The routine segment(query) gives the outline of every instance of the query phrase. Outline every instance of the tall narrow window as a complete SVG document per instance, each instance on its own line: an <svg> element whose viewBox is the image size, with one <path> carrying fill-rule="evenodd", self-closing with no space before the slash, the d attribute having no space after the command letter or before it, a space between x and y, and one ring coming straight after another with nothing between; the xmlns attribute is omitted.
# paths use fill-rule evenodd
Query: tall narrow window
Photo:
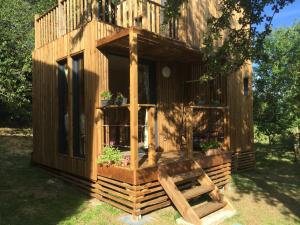
<svg viewBox="0 0 300 225"><path fill-rule="evenodd" d="M84 86L84 61L83 54L73 57L72 74L72 84L73 88L72 92L73 96L73 155L77 157L83 157L84 155L85 128L85 115Z"/></svg>
<svg viewBox="0 0 300 225"><path fill-rule="evenodd" d="M68 98L68 77L67 60L63 60L59 62L58 63L58 105L59 110L58 129L58 140L59 140L58 144L59 144L58 148L60 153L64 154L68 154L68 117L69 119L68 112L69 107Z"/></svg>
<svg viewBox="0 0 300 225"><path fill-rule="evenodd" d="M244 96L248 96L249 94L249 78L247 77L245 77L244 80L243 84L244 82Z"/></svg>

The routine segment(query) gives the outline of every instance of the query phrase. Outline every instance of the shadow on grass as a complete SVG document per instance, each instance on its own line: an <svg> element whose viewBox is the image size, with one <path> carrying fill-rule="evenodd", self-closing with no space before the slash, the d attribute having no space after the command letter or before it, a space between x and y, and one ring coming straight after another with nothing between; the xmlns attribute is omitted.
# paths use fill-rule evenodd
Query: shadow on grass
<svg viewBox="0 0 300 225"><path fill-rule="evenodd" d="M80 193L75 189L66 185L59 180L55 179L41 169L30 165L30 154L32 150L32 137L10 137L0 136L0 224L6 225L10 224L35 225L43 224L44 225L57 224L80 211L84 207L84 203L88 198Z"/></svg>
<svg viewBox="0 0 300 225"><path fill-rule="evenodd" d="M293 156L291 152L282 150L279 154L274 154L274 151L267 146L259 144L255 146L256 150L256 168L254 171L245 173L238 174L233 176L233 182L237 190L239 198L242 198L244 194L253 194L255 201L264 201L268 204L275 207L280 204L284 205L285 209L282 213L287 216L293 217L295 221L300 222L300 164L293 162ZM240 199L232 199L237 201Z"/></svg>

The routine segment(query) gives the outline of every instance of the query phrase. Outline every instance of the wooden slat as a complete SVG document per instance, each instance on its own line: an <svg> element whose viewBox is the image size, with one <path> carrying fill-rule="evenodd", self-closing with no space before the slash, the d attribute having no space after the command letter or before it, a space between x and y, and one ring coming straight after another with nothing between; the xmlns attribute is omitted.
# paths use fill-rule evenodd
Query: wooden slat
<svg viewBox="0 0 300 225"><path fill-rule="evenodd" d="M138 54L137 37L137 33L132 29L131 28L129 32L130 60L130 150L131 160L130 165L132 170L136 170L138 167L138 112Z"/></svg>
<svg viewBox="0 0 300 225"><path fill-rule="evenodd" d="M155 108L149 108L148 111L148 162L149 166L152 166L156 164L156 154L155 137L155 133L154 129L155 123Z"/></svg>
<svg viewBox="0 0 300 225"><path fill-rule="evenodd" d="M210 202L205 204L194 206L193 208L196 212L199 217L202 218L222 208L226 205L226 203L214 202Z"/></svg>
<svg viewBox="0 0 300 225"><path fill-rule="evenodd" d="M192 179L196 178L202 174L204 172L201 170L193 170L188 172L180 174L179 174L175 176L172 177L174 183L176 183Z"/></svg>
<svg viewBox="0 0 300 225"><path fill-rule="evenodd" d="M186 190L182 192L185 198L189 200L190 199L192 199L200 196L201 195L202 195L211 191L214 190L214 186L210 186L200 185L202 186L197 186L190 189Z"/></svg>
<svg viewBox="0 0 300 225"><path fill-rule="evenodd" d="M159 167L159 180L169 197L183 217L187 221L196 225L200 225L202 224L199 218L195 212L191 207L187 201L178 189L173 181L173 179L167 175L167 171L165 171L165 169L161 167L160 169Z"/></svg>

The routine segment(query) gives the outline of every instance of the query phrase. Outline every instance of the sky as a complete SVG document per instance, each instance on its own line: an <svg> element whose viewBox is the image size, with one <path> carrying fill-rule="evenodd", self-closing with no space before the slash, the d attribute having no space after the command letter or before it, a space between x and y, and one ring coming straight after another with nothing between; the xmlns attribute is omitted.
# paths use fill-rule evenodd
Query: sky
<svg viewBox="0 0 300 225"><path fill-rule="evenodd" d="M275 16L273 20L273 28L286 27L290 26L294 24L294 22L298 20L300 23L300 0L294 0L296 1L292 4L286 7L277 14ZM271 15L270 10L271 9L267 9L266 12L269 14L267 15Z"/></svg>

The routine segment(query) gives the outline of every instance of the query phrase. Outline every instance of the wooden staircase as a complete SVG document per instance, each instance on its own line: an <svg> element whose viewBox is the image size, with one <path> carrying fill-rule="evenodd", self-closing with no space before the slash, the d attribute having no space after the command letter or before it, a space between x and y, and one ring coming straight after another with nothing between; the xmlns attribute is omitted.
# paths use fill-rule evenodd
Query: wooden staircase
<svg viewBox="0 0 300 225"><path fill-rule="evenodd" d="M192 159L191 163L191 167L184 172L176 173L173 175L171 170L167 166L163 165L159 167L159 181L173 203L184 219L188 222L197 225L202 225L201 218L202 218L223 208L225 208L233 210L233 208L220 192L218 188L208 176L198 163Z"/></svg>

